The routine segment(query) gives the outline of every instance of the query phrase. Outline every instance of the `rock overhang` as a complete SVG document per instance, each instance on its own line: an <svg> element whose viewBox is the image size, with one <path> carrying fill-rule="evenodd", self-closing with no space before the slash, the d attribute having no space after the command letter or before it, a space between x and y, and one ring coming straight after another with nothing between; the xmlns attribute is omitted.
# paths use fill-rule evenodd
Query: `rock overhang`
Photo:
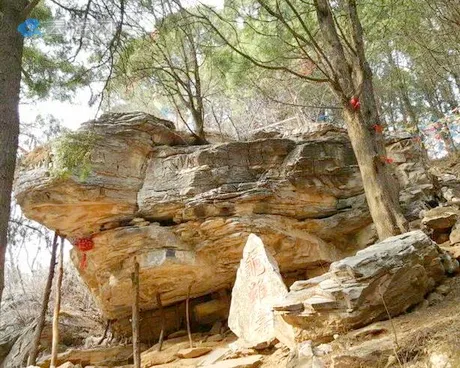
<svg viewBox="0 0 460 368"><path fill-rule="evenodd" d="M165 306L185 299L189 284L194 282L192 297L231 287L246 238L251 232L260 235L284 272L323 267L356 250L355 235L372 223L364 198L360 174L349 141L341 135L311 139L284 139L276 138L201 146L187 146L170 124L145 114L113 114L85 124L82 129L94 129L100 138L91 153L91 171L85 182L74 176L64 179L54 179L50 173L53 156L35 166L21 166L17 176L15 190L17 200L26 215L72 239L92 235L95 248L87 253L88 267L79 271L108 318L120 318L130 314L130 265L134 256L141 258L141 280L145 288L141 292L141 309L146 310L156 308L155 294L160 291ZM83 254L75 248L72 257L75 265L79 265ZM427 181L414 160L418 170L418 178ZM403 171L408 178L411 172L406 166Z"/></svg>

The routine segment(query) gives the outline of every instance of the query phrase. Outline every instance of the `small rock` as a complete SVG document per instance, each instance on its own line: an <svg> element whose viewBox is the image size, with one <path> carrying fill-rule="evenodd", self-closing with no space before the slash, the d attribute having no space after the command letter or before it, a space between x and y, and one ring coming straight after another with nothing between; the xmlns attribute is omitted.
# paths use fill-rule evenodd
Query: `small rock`
<svg viewBox="0 0 460 368"><path fill-rule="evenodd" d="M184 349L180 350L176 355L180 358L185 359L189 359L199 357L204 355L210 352L213 349L206 347L195 347L197 348L192 348Z"/></svg>
<svg viewBox="0 0 460 368"><path fill-rule="evenodd" d="M230 350L230 349L226 347L224 348L219 348L211 352L210 354L206 355L199 366L203 366L203 367L211 365L221 360L225 357L226 357Z"/></svg>
<svg viewBox="0 0 460 368"><path fill-rule="evenodd" d="M449 253L451 257L458 260L459 258L460 260L460 245L456 245L458 246L446 247L442 247L442 249Z"/></svg>
<svg viewBox="0 0 460 368"><path fill-rule="evenodd" d="M422 224L427 227L436 230L444 229L448 229L455 225L458 217L458 210L453 207L437 207L425 212L422 220Z"/></svg>
<svg viewBox="0 0 460 368"><path fill-rule="evenodd" d="M314 355L317 356L324 356L330 354L332 351L332 346L329 344L321 344L313 349Z"/></svg>
<svg viewBox="0 0 460 368"><path fill-rule="evenodd" d="M245 348L239 348L231 354L230 354L226 357L229 359L234 359L253 355L257 355L257 351L255 349Z"/></svg>
<svg viewBox="0 0 460 368"><path fill-rule="evenodd" d="M214 335L210 336L206 339L206 342L219 342L223 340L223 336L219 334Z"/></svg>
<svg viewBox="0 0 460 368"><path fill-rule="evenodd" d="M428 300L424 299L422 302L415 306L414 311L420 311L426 309L429 305L429 304Z"/></svg>
<svg viewBox="0 0 460 368"><path fill-rule="evenodd" d="M460 222L457 222L452 229L450 234L449 239L452 245L458 243L460 243Z"/></svg>
<svg viewBox="0 0 460 368"><path fill-rule="evenodd" d="M278 339L275 338L271 339L271 340L254 345L253 348L256 350L262 350L267 349L271 347L272 347L278 343Z"/></svg>
<svg viewBox="0 0 460 368"><path fill-rule="evenodd" d="M436 292L442 295L446 295L451 291L451 287L449 285L445 284L441 284L436 288Z"/></svg>
<svg viewBox="0 0 460 368"><path fill-rule="evenodd" d="M261 355L253 355L247 357L227 360L221 361L211 365L204 366L202 367L215 368L254 368L258 367L262 364L262 360L263 356Z"/></svg>
<svg viewBox="0 0 460 368"><path fill-rule="evenodd" d="M310 340L309 340L299 344L298 349L298 353L299 357L313 357L312 341Z"/></svg>
<svg viewBox="0 0 460 368"><path fill-rule="evenodd" d="M155 365L159 365L166 364L175 360L176 358L173 351L172 353L169 349L160 352L155 348L154 348L141 354L141 368L147 368Z"/></svg>
<svg viewBox="0 0 460 368"><path fill-rule="evenodd" d="M431 292L427 298L427 299L429 306L431 306L437 304L443 300L445 298L440 294L439 294L436 292Z"/></svg>
<svg viewBox="0 0 460 368"><path fill-rule="evenodd" d="M390 355L388 358L387 363L385 366L385 368L387 368L391 367L398 362L397 361L397 360L395 356L394 355Z"/></svg>
<svg viewBox="0 0 460 368"><path fill-rule="evenodd" d="M145 222L147 221L143 218L136 217L131 220L129 224L132 225L140 224L141 223Z"/></svg>
<svg viewBox="0 0 460 368"><path fill-rule="evenodd" d="M299 344L297 348L297 353L291 362L287 363L289 367L302 368L324 368L324 364L315 356L312 345L312 341L308 340Z"/></svg>
<svg viewBox="0 0 460 368"><path fill-rule="evenodd" d="M216 321L213 325L210 331L208 332L212 335L220 334L222 329L223 325L222 321Z"/></svg>
<svg viewBox="0 0 460 368"><path fill-rule="evenodd" d="M57 368L81 368L81 365L77 364L79 365L74 365L74 364L70 362L67 362L62 364Z"/></svg>
<svg viewBox="0 0 460 368"><path fill-rule="evenodd" d="M181 330L174 332L167 336L168 339L171 339L185 336L187 335L187 331L183 330Z"/></svg>
<svg viewBox="0 0 460 368"><path fill-rule="evenodd" d="M452 368L452 366L449 361L449 358L444 354L438 353L434 353L430 355L430 359L431 367L434 368Z"/></svg>
<svg viewBox="0 0 460 368"><path fill-rule="evenodd" d="M458 272L459 268L459 264L458 260L453 258L448 254L447 255L446 253L441 256L441 260L443 265L445 269L448 274L452 275Z"/></svg>

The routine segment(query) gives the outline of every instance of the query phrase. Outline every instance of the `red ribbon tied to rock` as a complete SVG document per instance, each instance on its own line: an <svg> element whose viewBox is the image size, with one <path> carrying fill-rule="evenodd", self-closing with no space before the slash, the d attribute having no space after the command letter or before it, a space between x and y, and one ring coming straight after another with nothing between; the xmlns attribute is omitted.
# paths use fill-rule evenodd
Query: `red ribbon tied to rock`
<svg viewBox="0 0 460 368"><path fill-rule="evenodd" d="M81 238L76 240L75 246L83 253L82 258L80 263L80 267L81 269L85 269L87 265L87 256L86 252L92 250L94 247L94 243L92 237L87 237L85 238Z"/></svg>

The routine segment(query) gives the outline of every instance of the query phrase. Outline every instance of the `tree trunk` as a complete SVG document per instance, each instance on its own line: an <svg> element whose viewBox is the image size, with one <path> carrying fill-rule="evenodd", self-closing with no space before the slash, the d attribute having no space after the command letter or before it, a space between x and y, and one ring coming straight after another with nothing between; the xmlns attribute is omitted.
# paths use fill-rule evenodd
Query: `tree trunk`
<svg viewBox="0 0 460 368"><path fill-rule="evenodd" d="M344 116L347 123L348 131L355 155L360 169L366 196L370 212L380 239L382 240L388 237L404 232L406 229L406 221L400 212L399 205L395 204L394 194L400 192L389 185L387 168L381 157L372 145L372 141L368 132L362 127L366 125L361 116L348 108L344 110Z"/></svg>
<svg viewBox="0 0 460 368"><path fill-rule="evenodd" d="M139 312L139 264L135 257L134 262L134 270L131 276L132 280L133 291L132 312L132 335L133 348L134 368L140 368L141 364L140 342L139 335L139 323L140 319Z"/></svg>
<svg viewBox="0 0 460 368"><path fill-rule="evenodd" d="M56 262L56 255L58 239L58 235L55 231L52 247L50 263L48 277L43 296L42 306L40 314L38 318L37 326L35 332L35 334L27 364L34 366L39 352L40 341L46 318L46 314L48 309L49 299L51 293L52 283L54 277Z"/></svg>
<svg viewBox="0 0 460 368"><path fill-rule="evenodd" d="M197 139L197 143L200 144L206 144L208 143L205 136L204 127L204 121L201 112L192 108L192 110L191 111L195 126L195 134Z"/></svg>
<svg viewBox="0 0 460 368"><path fill-rule="evenodd" d="M364 189L371 215L376 227L378 235L381 240L400 233L406 231L407 225L399 205L399 192L397 184L385 162L385 149L383 135L376 132L373 127L380 124L372 81L372 73L365 56L363 34L362 27L357 12L355 0L348 0L348 12L351 28L354 51L348 58L338 33L328 0L315 0L316 12L321 31L327 43L327 58L333 70L333 79L330 86L339 98L344 108L344 115L353 149L361 172ZM352 107L350 101L352 97L361 97L361 108ZM352 59L351 65L347 60Z"/></svg>
<svg viewBox="0 0 460 368"><path fill-rule="evenodd" d="M61 301L61 290L63 275L63 262L64 254L63 256L64 248L64 239L65 238L61 237L60 253L59 257L58 270L57 280L55 294L55 302L53 318L52 331L52 348L50 368L56 368L58 363L57 361L59 338L59 317Z"/></svg>
<svg viewBox="0 0 460 368"><path fill-rule="evenodd" d="M20 90L22 56L23 50L23 38L16 28L23 21L21 13L26 4L26 0L2 0L0 4L0 145L1 149L0 160L0 307L4 285L4 272L7 241L8 222L10 214L12 183L13 183L19 132L19 117L18 110Z"/></svg>

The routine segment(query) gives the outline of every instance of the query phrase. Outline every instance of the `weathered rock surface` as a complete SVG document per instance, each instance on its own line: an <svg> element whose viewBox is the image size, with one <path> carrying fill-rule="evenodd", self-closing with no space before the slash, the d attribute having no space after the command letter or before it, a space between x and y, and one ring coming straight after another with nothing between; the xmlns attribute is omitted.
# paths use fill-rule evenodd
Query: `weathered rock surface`
<svg viewBox="0 0 460 368"><path fill-rule="evenodd" d="M107 114L99 120L86 123L82 129L94 131L98 138L97 143L91 151L91 172L85 182L74 176L64 179L52 177L53 155L28 155L19 169L15 186L16 199L28 217L59 231L71 240L92 235L95 248L87 252L88 266L80 271L82 277L95 296L106 318L121 320L131 314L130 297L130 265L135 255L141 264L141 310L146 311L157 308L155 294L160 291L163 304L167 306L185 299L189 285L193 282L192 293L193 298L231 287L247 236L251 233L259 234L283 273L321 270L332 262L354 253L365 240L360 232L372 223L364 196L360 174L349 142L342 132L291 139L271 139L200 146L187 146L169 123L145 114ZM429 198L432 185L419 161L411 139L391 141L390 152L395 155L399 149L403 151L396 167L403 188L402 199L411 213L416 212L422 201ZM75 265L79 265L83 254L75 248L71 257Z"/></svg>
<svg viewBox="0 0 460 368"><path fill-rule="evenodd" d="M241 339L243 343L249 346L255 346L273 340L275 336L274 324L272 308L273 304L281 301L286 295L288 291L281 277L277 263L267 251L261 239L254 234L250 234L243 251L243 256L238 269L235 284L232 291L232 298L228 323L230 329Z"/></svg>
<svg viewBox="0 0 460 368"><path fill-rule="evenodd" d="M449 236L449 239L452 245L456 245L454 244L460 243L460 222L457 222L453 227Z"/></svg>
<svg viewBox="0 0 460 368"><path fill-rule="evenodd" d="M422 221L423 225L434 230L443 230L452 228L456 224L458 217L459 219L460 212L458 208L449 206L450 207L437 207L425 212Z"/></svg>
<svg viewBox="0 0 460 368"><path fill-rule="evenodd" d="M388 318L388 314L394 316L404 312L410 307L422 301L425 295L429 292L444 278L447 272L445 264L453 261L422 231L415 231L387 239L360 251L354 256L332 263L328 272L321 276L308 280L294 283L284 301L274 307L277 317L277 338L293 350L297 341L310 340L316 341L330 338L335 334L365 325L371 322Z"/></svg>
<svg viewBox="0 0 460 368"><path fill-rule="evenodd" d="M202 356L212 351L212 348L204 347L194 347L196 348L192 348L182 349L176 354L179 358L186 359L194 358Z"/></svg>
<svg viewBox="0 0 460 368"><path fill-rule="evenodd" d="M58 364L62 364L66 362L70 362L74 364L80 364L83 366L91 365L102 366L113 366L127 364L132 355L133 349L132 345L122 345L118 346L105 348L98 348L85 350L77 349L70 349L63 353L58 354ZM38 363L39 368L50 368L50 356ZM145 345L141 348L145 351Z"/></svg>
<svg viewBox="0 0 460 368"><path fill-rule="evenodd" d="M254 355L250 356L241 358L225 360L209 365L204 366L202 367L215 368L254 368L258 367L262 364L262 360L263 356L261 355Z"/></svg>

